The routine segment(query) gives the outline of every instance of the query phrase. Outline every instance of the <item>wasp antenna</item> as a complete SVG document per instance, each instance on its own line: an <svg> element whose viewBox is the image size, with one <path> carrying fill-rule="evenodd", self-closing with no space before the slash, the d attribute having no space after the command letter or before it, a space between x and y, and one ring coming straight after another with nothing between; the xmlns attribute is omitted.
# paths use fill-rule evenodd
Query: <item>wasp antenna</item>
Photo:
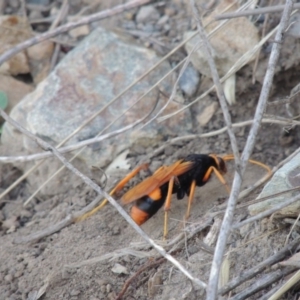
<svg viewBox="0 0 300 300"><path fill-rule="evenodd" d="M216 164L218 168L220 167L220 163L219 158L216 154L209 154L210 157L214 159Z"/></svg>
<svg viewBox="0 0 300 300"><path fill-rule="evenodd" d="M234 160L234 155L232 154L228 154L222 157L222 159L226 161L229 160Z"/></svg>
<svg viewBox="0 0 300 300"><path fill-rule="evenodd" d="M272 171L270 167L265 164L255 160L249 159L248 161L253 164L257 165L263 168L267 171L269 176L273 175L272 174Z"/></svg>
<svg viewBox="0 0 300 300"><path fill-rule="evenodd" d="M247 161L253 164L257 165L261 167L267 171L269 176L273 175L272 174L272 171L270 167L263 163L255 160L250 159ZM228 154L221 158L226 161L227 160L234 160L234 155L232 154Z"/></svg>

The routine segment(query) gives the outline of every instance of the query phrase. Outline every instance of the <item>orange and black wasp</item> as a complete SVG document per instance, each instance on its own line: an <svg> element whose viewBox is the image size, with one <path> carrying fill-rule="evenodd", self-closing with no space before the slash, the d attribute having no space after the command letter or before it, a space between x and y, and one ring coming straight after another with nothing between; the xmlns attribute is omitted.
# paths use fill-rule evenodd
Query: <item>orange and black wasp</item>
<svg viewBox="0 0 300 300"><path fill-rule="evenodd" d="M186 194L188 197L188 204L185 219L189 217L192 203L194 196L196 186L200 187L206 184L214 172L218 178L224 185L229 193L230 189L223 176L227 171L225 161L233 159L233 155L227 155L222 158L214 154L191 154L169 166L162 166L152 175L144 180L124 194L120 201L124 204L135 202L131 209L130 213L133 220L140 226L149 219L164 205L165 214L164 231L164 237L166 237L168 229L167 228L168 212L170 209L172 195L176 193L177 199L183 199ZM127 182L143 169L147 169L148 165L144 164L135 169L122 179L110 193L112 195L122 189ZM106 198L100 205L93 210L82 217L83 219L93 214L104 206L107 202ZM268 167L261 163L253 160L248 161L261 166L269 171Z"/></svg>

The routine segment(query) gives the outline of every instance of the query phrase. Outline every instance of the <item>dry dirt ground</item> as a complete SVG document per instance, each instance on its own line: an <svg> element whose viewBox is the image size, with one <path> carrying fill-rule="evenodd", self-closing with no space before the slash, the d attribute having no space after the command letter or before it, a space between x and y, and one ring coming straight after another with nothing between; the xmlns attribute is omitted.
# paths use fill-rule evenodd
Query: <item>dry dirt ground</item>
<svg viewBox="0 0 300 300"><path fill-rule="evenodd" d="M136 242L141 242L141 238L109 204L101 211L81 223L73 224L54 234L33 243L15 244L18 239L51 226L64 218L69 213L80 209L95 198L95 193L82 184L65 194L60 195L41 201L36 199L25 209L23 203L29 194L26 182L21 187L14 189L1 205L1 231L0 256L1 260L0 271L0 299L33 299L41 288L45 287L44 299L115 299L127 279L149 261L147 257L138 257L125 251ZM232 251L229 257L230 265L230 276L234 277L273 254L282 247L288 228L283 227L275 232L268 227L258 223L247 228L247 234L231 236L227 247ZM191 292L190 282L167 262L163 262L136 276L123 299L180 299L186 294L186 299L200 299L201 291ZM293 141L287 146L282 146L279 138L282 133L282 128L270 125L263 125L253 154L254 158L273 166L294 150L299 143L299 133L293 136ZM201 140L194 140L166 148L164 153L152 159L152 165L155 169L160 164L167 164L188 153L228 153L230 149L227 135L223 134L215 137ZM173 255L194 274L203 280L207 280L212 254L202 248L202 241L209 229L208 228L187 241L180 249ZM207 211L224 203L227 196L225 189L215 178L204 187L198 188L189 222L195 225L203 221L202 217ZM172 202L169 238L176 236L182 229L181 222L186 206L185 200ZM161 210L141 228L152 238L161 242L163 225L163 214ZM250 117L254 110L247 105L246 100L242 100L231 109L235 121ZM1 189L5 188L19 175L17 170L11 166L1 165ZM258 166L251 166L246 174L245 185L249 186L265 173ZM137 161L144 158L154 149L144 149L145 154L136 154L133 148L130 154L133 167ZM239 145L243 145L248 132L248 128L237 130ZM213 119L210 130L224 122L219 110ZM100 260L102 256L119 250L120 256L112 260L108 259ZM124 266L128 274L117 274L113 271L116 264ZM151 288L149 283L154 274L158 274L158 288ZM236 220L244 219L248 213L244 210L237 210ZM139 250L146 255L151 251L144 246ZM266 291L254 295L252 299L256 299ZM241 99L251 99L249 94ZM230 171L226 179L230 181ZM253 193L249 199L254 198Z"/></svg>
<svg viewBox="0 0 300 300"><path fill-rule="evenodd" d="M46 199L35 198L25 209L23 204L30 194L28 185L25 181L8 195L0 204L0 299L97 299L115 299L129 277L137 273L122 299L201 299L204 293L199 290L193 290L190 282L176 269L170 263L163 261L154 265L157 254L144 244L137 234L116 211L112 206L108 205L101 211L84 221L68 226L56 233L32 243L18 244L19 239L58 223L68 214L83 208L95 198L96 194L82 183L66 193ZM230 278L238 276L243 272L259 263L282 248L290 227L277 225L267 221L251 225L230 237L227 249L231 251L228 257L230 264ZM283 138L283 127L272 125L262 125L252 157L273 167L299 147L300 135L296 130ZM172 163L180 157L190 153L215 153L222 154L231 152L228 137L226 133L210 138L181 142L177 145L169 146L159 155L151 159L150 169L155 170L159 165ZM212 256L211 249L204 248L202 242L213 224L223 216L219 215L208 227L186 241L173 255L177 259L194 275L204 281L208 280ZM195 226L204 221L204 215L210 210L219 208L227 199L226 189L213 177L206 186L197 189L192 211L188 226ZM238 103L230 108L233 122L237 122L252 119L260 89L258 84L239 95ZM295 67L288 72L278 74L275 80L271 100L277 100L289 95L290 91L297 83L299 68ZM172 203L169 236L170 240L182 232L182 220L186 207L186 200L178 201L174 199ZM161 241L163 229L163 210L161 210L141 228L154 240ZM21 173L12 165L0 165L0 191L4 191ZM130 149L130 161L132 167L149 156L155 148L144 148L141 146ZM224 120L219 108L212 119L201 131L206 132L224 127ZM247 171L244 186L249 186L264 174L264 170L256 166L250 166ZM249 130L247 126L235 130L241 150L244 146ZM285 116L285 107L269 107L267 114ZM247 209L236 211L235 220L243 220L247 215ZM233 294L243 290L260 277L262 273L250 281L237 288ZM285 299L297 299L300 295L296 289L287 295ZM257 299L268 291L271 287L267 287L249 299ZM226 180L231 181L233 164L229 162L229 171ZM254 199L257 191L242 201ZM151 264L144 272L139 272L145 264ZM118 264L125 268L121 273L117 271ZM0 156L7 151L0 147ZM296 229L293 239L299 235Z"/></svg>

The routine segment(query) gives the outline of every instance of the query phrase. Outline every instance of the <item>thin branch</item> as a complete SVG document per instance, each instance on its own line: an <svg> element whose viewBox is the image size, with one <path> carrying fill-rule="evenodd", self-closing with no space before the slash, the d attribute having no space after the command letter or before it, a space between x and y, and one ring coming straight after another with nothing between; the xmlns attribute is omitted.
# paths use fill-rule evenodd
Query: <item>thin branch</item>
<svg viewBox="0 0 300 300"><path fill-rule="evenodd" d="M85 17L80 20L76 22L71 22L65 25L59 27L54 30L46 32L38 36L34 37L19 44L13 48L7 51L0 56L0 64L1 66L4 62L23 50L29 47L41 42L49 39L55 36L68 31L79 26L87 24L104 19L123 12L126 10L130 9L146 4L150 2L150 0L134 0L127 3L116 6L110 9L105 10L95 14Z"/></svg>
<svg viewBox="0 0 300 300"><path fill-rule="evenodd" d="M298 223L298 222L300 218L300 213L299 213L296 220L294 222L287 236L286 235L285 245L287 244L292 233Z"/></svg>
<svg viewBox="0 0 300 300"><path fill-rule="evenodd" d="M163 113L163 112L167 107L174 99L176 95L177 89L177 88L179 81L187 67L190 62L191 56L196 50L198 48L199 44L197 43L189 54L184 60L184 63L180 71L175 83L174 83L171 94L169 98L163 107L156 113L154 117L153 117L144 124L143 127L145 127L156 119L159 118L157 117Z"/></svg>
<svg viewBox="0 0 300 300"><path fill-rule="evenodd" d="M299 282L300 276L300 271L297 269L300 267L292 267L292 270L297 271L294 275L287 280L286 281L281 287L280 289L279 289L268 298L268 300L277 300L281 298L282 298L283 294L284 294L289 290L294 287L296 291ZM285 277L286 278L287 278L286 274Z"/></svg>
<svg viewBox="0 0 300 300"><path fill-rule="evenodd" d="M235 207L242 181L242 177L248 160L252 152L256 138L269 95L275 71L275 67L277 63L279 56L283 38L283 35L288 25L289 18L293 7L293 0L287 0L275 38L275 42L273 46L268 65L256 111L254 119L255 121L250 131L241 159L241 164L239 172L235 171L235 174L232 187L232 191L229 198L227 207L220 232L212 265L207 293L207 299L211 300L215 300L217 296L217 292L220 269L226 246L227 238L230 232Z"/></svg>
<svg viewBox="0 0 300 300"><path fill-rule="evenodd" d="M192 134L174 138L169 141L165 142L162 146L155 150L154 151L151 157L153 157L157 155L163 151L167 146L178 143L178 142L191 140L197 138L205 138L210 137L221 134L227 131L227 126L225 126L220 129L206 133L202 134ZM232 128L237 128L247 126L253 124L253 120L247 120L249 121L245 121L237 123L232 124ZM267 123L285 125L281 122L285 122L282 120L268 119L264 119L263 118L262 123ZM287 123L293 122L295 121L288 120ZM300 125L300 123L297 124ZM1 162L1 157L0 160Z"/></svg>
<svg viewBox="0 0 300 300"><path fill-rule="evenodd" d="M277 270L271 273L265 275L261 277L254 283L249 287L245 289L244 288L241 292L230 298L230 300L240 300L249 299L250 296L268 287L272 286L272 284L292 273L299 268L295 267L287 267L289 268L285 268L282 270Z"/></svg>
<svg viewBox="0 0 300 300"><path fill-rule="evenodd" d="M230 282L221 288L218 292L219 294L224 295L244 282L252 278L263 271L265 268L269 267L282 260L287 256L291 255L291 253L295 251L295 250L298 246L300 241L300 238L298 238L272 256L268 258L254 267L244 272L230 281Z"/></svg>
<svg viewBox="0 0 300 300"><path fill-rule="evenodd" d="M254 15L270 13L282 12L284 10L285 6L286 5L277 5L275 6L271 6L260 8L255 9L251 9L243 11L238 12L226 13L219 15L215 16L215 20L219 20L235 18L246 16L250 16ZM293 6L294 9L299 9L300 7L300 3L295 3Z"/></svg>
<svg viewBox="0 0 300 300"><path fill-rule="evenodd" d="M258 214L253 217L246 219L246 220L239 223L233 225L232 228L233 229L237 229L247 224L264 218L271 215L281 209L299 200L300 200L300 196L299 194L281 203L276 205L272 208Z"/></svg>
<svg viewBox="0 0 300 300"><path fill-rule="evenodd" d="M211 45L210 45L202 24L202 22L199 16L199 12L194 0L190 0L194 15L195 20L196 19L199 36L202 43L203 49L206 55L207 60L210 68L211 74L216 90L217 94L222 110L225 122L227 126L227 131L230 139L232 150L234 155L235 161L236 166L238 167L240 163L239 152L235 136L233 132L232 127L231 117L228 110L228 107L222 85L221 84L219 76L213 57L213 51Z"/></svg>
<svg viewBox="0 0 300 300"><path fill-rule="evenodd" d="M147 236L141 228L137 225L120 205L108 194L104 191L94 182L89 178L83 174L71 164L60 154L56 148L52 146L48 143L37 137L11 118L0 108L0 114L4 119L15 127L24 134L39 144L43 148L52 151L57 158L71 171L76 175L82 179L85 183L96 191L100 195L106 198L110 203L124 218L136 231L144 239L158 251L162 256L168 260L182 272L187 277L201 288L206 288L206 284L200 280L192 276L187 269L184 268L178 261L165 251L162 247L157 245L154 241Z"/></svg>
<svg viewBox="0 0 300 300"><path fill-rule="evenodd" d="M59 151L61 154L73 151L81 148L85 146L100 142L104 140L112 137L134 128L137 125L142 122L144 118L137 121L122 128L109 133L79 142L75 144L59 148ZM218 135L227 131L227 126L226 126L216 130L202 134L192 134L174 138L170 140L165 142L162 146L155 150L151 156L153 157L163 151L167 146L178 143L180 141L191 140L197 138L205 138L214 136ZM5 163L28 162L30 161L43 159L54 156L52 152L43 152L34 154L21 156L0 156L0 162ZM265 118L262 119L262 123L269 124L287 125L289 126L296 125L300 125L300 121L285 119L281 120ZM253 124L253 120L250 120L231 124L233 128L238 128L246 126Z"/></svg>
<svg viewBox="0 0 300 300"><path fill-rule="evenodd" d="M143 118L138 120L133 123L126 126L122 128L109 133L79 142L73 145L71 145L63 147L58 150L61 154L70 152L84 147L92 144L100 142L107 139L118 135L132 129L142 122L145 118L144 116ZM29 161L43 159L51 157L54 155L53 153L48 151L49 152L38 153L30 155L14 157L0 157L0 162L8 163L17 162L27 162ZM149 113L145 116L148 117Z"/></svg>
<svg viewBox="0 0 300 300"><path fill-rule="evenodd" d="M164 262L165 260L165 258L161 258L154 261L151 261L146 264L142 265L131 277L127 279L122 288L122 289L118 295L115 300L121 300L124 295L132 281L143 272L146 270L150 269Z"/></svg>

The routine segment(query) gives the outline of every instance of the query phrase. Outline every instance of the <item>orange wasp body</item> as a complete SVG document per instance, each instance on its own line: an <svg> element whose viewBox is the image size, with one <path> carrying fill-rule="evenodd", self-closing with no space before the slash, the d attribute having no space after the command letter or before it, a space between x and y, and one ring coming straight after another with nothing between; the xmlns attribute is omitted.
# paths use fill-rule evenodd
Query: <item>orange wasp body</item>
<svg viewBox="0 0 300 300"><path fill-rule="evenodd" d="M223 159L214 155L196 154L191 154L185 158L176 162L169 166L164 166L158 169L155 173L127 192L121 199L122 203L125 204L136 201L134 205L131 209L131 216L136 223L140 225L147 221L150 218L165 204L165 211L169 210L170 206L171 195L176 194L178 199L183 199L185 195L189 195L189 203L186 217L188 217L190 210L190 204L193 199L196 186L204 186L210 177L212 172L214 171L222 182L226 185L225 181L221 175L227 172L225 163Z"/></svg>
<svg viewBox="0 0 300 300"><path fill-rule="evenodd" d="M143 224L150 218L164 205L165 214L164 229L164 238L167 234L167 228L168 212L170 209L172 195L176 194L178 199L182 199L186 194L188 197L188 205L185 217L186 220L190 214L191 204L193 200L196 186L200 187L206 184L213 172L224 185L229 193L230 190L223 176L227 171L225 161L234 159L232 155L228 155L221 158L213 154L191 154L169 166L162 166L151 176L147 178L124 194L120 201L124 204L135 202L131 209L131 218L139 225ZM123 178L109 194L112 195L122 189L127 182L137 174L141 170L149 167L144 164L133 170L124 179ZM92 215L102 208L107 202L106 198L99 206L82 216L77 220L81 220ZM263 164L254 160L248 160L252 163L260 166L266 169L271 174L270 168Z"/></svg>

